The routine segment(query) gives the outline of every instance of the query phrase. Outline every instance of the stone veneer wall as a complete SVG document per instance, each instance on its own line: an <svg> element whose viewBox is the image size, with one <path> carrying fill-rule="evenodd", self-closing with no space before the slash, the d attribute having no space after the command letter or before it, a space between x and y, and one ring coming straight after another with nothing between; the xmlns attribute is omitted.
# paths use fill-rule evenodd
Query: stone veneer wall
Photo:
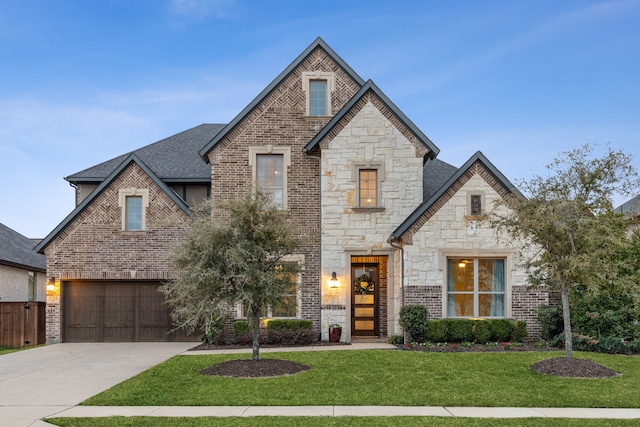
<svg viewBox="0 0 640 427"><path fill-rule="evenodd" d="M528 289L525 271L517 266L516 251L507 238L500 238L494 230L490 228L483 217L468 216L468 195L473 194L481 194L483 198L483 208L486 212L491 209L493 202L505 194L505 189L501 187L480 163L476 163L434 205L402 239L410 243L405 246L405 303L422 303L427 306L430 318L438 318L446 316L445 298L446 290L445 283L446 261L448 256L477 257L506 257L505 278L507 282L506 317L526 321L529 339L538 339L540 328L537 321L536 311L538 306L549 302L548 292L544 289Z"/></svg>
<svg viewBox="0 0 640 427"><path fill-rule="evenodd" d="M396 251L387 243L387 239L393 230L409 216L422 200L422 171L423 157L427 150L413 135L405 129L373 93L367 93L354 107L327 140L322 142L322 245L323 275L328 276L335 270L344 286L337 292L326 292L322 305L329 305L332 300L350 307L351 299L350 257L358 255L387 256L389 270L386 291L380 295L385 301L385 311L380 313L381 336L396 333L399 287L399 269L394 261ZM369 161L383 163L384 175L380 183L381 209L363 209L356 206L356 182L353 177L356 164ZM323 334L330 323L335 323L338 312L326 309L323 313ZM345 310L339 322L347 326L345 340L350 340L350 310Z"/></svg>
<svg viewBox="0 0 640 427"><path fill-rule="evenodd" d="M302 88L302 73L314 71L333 72L335 77L335 91L331 93L331 110L334 115L358 91L359 85L347 75L341 67L328 56L324 50L318 47L313 51L268 95L231 130L207 155L212 168L212 185L211 198L224 200L246 192L252 187L252 169L249 163L249 147L291 147L291 164L287 171L287 202L289 220L298 227L305 243L300 251L305 260L305 271L302 279L299 317L313 321L316 331L320 331L319 315L320 311L320 249L319 160L303 156L302 149L330 119L329 117L305 117L306 96Z"/></svg>
<svg viewBox="0 0 640 427"><path fill-rule="evenodd" d="M188 221L188 216L136 164L132 163L57 236L45 250L47 258L47 277L56 277L57 293L47 296L47 342L56 342L60 340L61 309L59 296L61 281L67 280L167 280L172 278L168 253L182 238L184 228ZM121 231L122 208L118 206L118 191L125 188L149 189L149 206L146 212L146 229L142 231Z"/></svg>

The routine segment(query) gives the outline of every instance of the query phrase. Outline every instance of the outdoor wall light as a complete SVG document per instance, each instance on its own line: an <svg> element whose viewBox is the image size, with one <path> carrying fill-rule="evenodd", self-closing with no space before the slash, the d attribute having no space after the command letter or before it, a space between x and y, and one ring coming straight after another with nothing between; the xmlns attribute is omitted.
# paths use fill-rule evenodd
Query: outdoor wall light
<svg viewBox="0 0 640 427"><path fill-rule="evenodd" d="M330 281L329 279L329 284L330 288L334 289L338 288L339 283L338 281L336 272L333 272Z"/></svg>

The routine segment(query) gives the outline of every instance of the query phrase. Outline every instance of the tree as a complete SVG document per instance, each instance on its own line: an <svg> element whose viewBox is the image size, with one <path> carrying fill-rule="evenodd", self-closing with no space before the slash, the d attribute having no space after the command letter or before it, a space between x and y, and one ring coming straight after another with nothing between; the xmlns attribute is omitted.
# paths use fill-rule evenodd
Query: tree
<svg viewBox="0 0 640 427"><path fill-rule="evenodd" d="M259 329L261 316L281 303L286 291L295 283L295 275L301 271L301 264L285 262L285 257L295 251L299 246L295 231L286 217L275 205L270 194L259 188L238 199L221 203L218 208L211 202L206 203L203 208L194 213L193 221L187 230L185 238L171 256L178 277L160 288L179 327L191 333L200 328L206 329L226 316L229 310L241 304L252 329L253 337L252 361L259 361ZM212 209L216 209L215 219L212 213Z"/></svg>
<svg viewBox="0 0 640 427"><path fill-rule="evenodd" d="M492 227L505 232L521 244L520 254L531 285L547 285L561 294L564 331L565 357L572 358L572 335L569 296L570 289L578 285L595 292L601 287L607 285L623 286L631 285L630 274L621 274L627 267L628 257L620 256L629 244L627 236L630 218L613 213L612 198L614 194L628 194L640 188L638 173L631 163L632 158L621 151L614 151L607 145L604 155L594 156L594 146L586 144L579 148L561 153L547 168L550 172L547 177L535 176L531 179L521 181L518 185L526 196L515 194L500 200L489 215Z"/></svg>

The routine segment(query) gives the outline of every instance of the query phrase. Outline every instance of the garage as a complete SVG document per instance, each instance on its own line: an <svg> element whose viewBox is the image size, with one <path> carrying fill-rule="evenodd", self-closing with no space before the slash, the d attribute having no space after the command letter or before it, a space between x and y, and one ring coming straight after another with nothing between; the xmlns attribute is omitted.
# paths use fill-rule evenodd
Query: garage
<svg viewBox="0 0 640 427"><path fill-rule="evenodd" d="M164 302L164 295L157 290L162 283L155 281L137 281L133 282L111 281L69 281L62 284L63 335L62 340L68 342L127 342L150 341L195 341L199 337L187 336L181 331L171 334L171 321L168 308Z"/></svg>

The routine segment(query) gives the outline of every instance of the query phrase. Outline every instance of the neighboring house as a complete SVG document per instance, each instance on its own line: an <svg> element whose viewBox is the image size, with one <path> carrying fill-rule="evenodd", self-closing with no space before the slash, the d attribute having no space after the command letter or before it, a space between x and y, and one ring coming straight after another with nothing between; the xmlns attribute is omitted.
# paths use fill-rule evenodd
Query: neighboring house
<svg viewBox="0 0 640 427"><path fill-rule="evenodd" d="M619 206L613 210L618 213L638 215L640 212L640 196L636 196Z"/></svg>
<svg viewBox="0 0 640 427"><path fill-rule="evenodd" d="M0 223L0 302L46 302L45 283L46 261L45 256L35 251L36 242Z"/></svg>
<svg viewBox="0 0 640 427"><path fill-rule="evenodd" d="M485 215L495 200L513 191L513 185L478 151L460 169L436 159L439 150L373 82L364 80L319 37L227 125L202 125L65 178L76 187L77 208L36 247L47 255L47 274L55 279L56 293L48 299L49 310L58 316L48 330L49 341L170 340L168 315L156 287L173 276L167 253L178 242L189 219L189 208L205 197L223 200L259 183L274 195L276 201L305 236L305 245L288 261L304 263L305 268L287 299L290 303L268 314L272 317L308 318L326 341L329 323L343 325L343 340L401 334L397 315L404 304L425 304L431 318L450 317L516 318L527 321L530 337L538 336L537 307L550 301L545 289L527 289L525 275L515 262L515 252L488 227ZM240 306L232 315L243 317Z"/></svg>

